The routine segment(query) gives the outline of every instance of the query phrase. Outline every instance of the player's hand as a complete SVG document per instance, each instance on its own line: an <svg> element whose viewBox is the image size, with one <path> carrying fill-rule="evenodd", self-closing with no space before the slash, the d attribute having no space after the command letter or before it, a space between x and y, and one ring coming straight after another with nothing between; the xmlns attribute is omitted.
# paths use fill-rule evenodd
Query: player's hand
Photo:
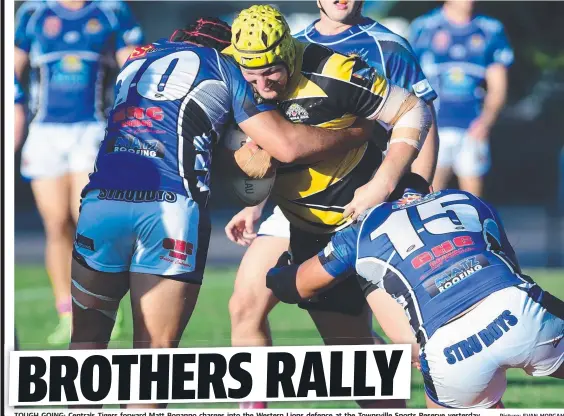
<svg viewBox="0 0 564 416"><path fill-rule="evenodd" d="M248 140L243 146L234 153L235 163L249 178L256 179L260 179L272 176L275 172L277 165L277 161L271 157L268 153L251 140Z"/></svg>
<svg viewBox="0 0 564 416"><path fill-rule="evenodd" d="M469 136L478 141L486 141L489 137L490 127L481 117L477 117L479 118L474 119L470 125L467 132L468 136Z"/></svg>
<svg viewBox="0 0 564 416"><path fill-rule="evenodd" d="M225 232L229 240L242 246L249 246L253 240L257 237L254 227L257 222L260 218L262 213L262 205L251 207L246 207L233 217L225 227Z"/></svg>
<svg viewBox="0 0 564 416"><path fill-rule="evenodd" d="M352 201L344 207L343 217L346 218L350 216L353 221L356 221L361 214L367 210L386 201L390 194L384 189L382 187L376 186L377 184L369 182L356 190Z"/></svg>

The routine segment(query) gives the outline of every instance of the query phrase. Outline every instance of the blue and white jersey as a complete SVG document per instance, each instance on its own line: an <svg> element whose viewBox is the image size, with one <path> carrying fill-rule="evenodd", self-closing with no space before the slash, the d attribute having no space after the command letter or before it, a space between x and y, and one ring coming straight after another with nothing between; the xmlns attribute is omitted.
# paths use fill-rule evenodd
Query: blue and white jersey
<svg viewBox="0 0 564 416"><path fill-rule="evenodd" d="M22 88L16 76L14 76L14 96L15 104L24 104L25 98L25 96Z"/></svg>
<svg viewBox="0 0 564 416"><path fill-rule="evenodd" d="M353 26L349 29L336 35L326 36L319 33L315 28L316 21L294 36L300 41L321 44L345 55L355 54L359 56L393 83L410 91L427 102L433 101L437 96L427 80L408 42L382 25L369 18L365 18L360 24Z"/></svg>
<svg viewBox="0 0 564 416"><path fill-rule="evenodd" d="M426 75L439 96L440 111L438 113L438 127L468 128L471 122L480 114L485 94L485 78L486 70L490 65L498 63L508 67L513 63L513 52L504 31L502 23L492 18L484 16L475 16L468 25L460 26L452 24L446 19L441 9L437 9L416 19L411 25L409 40Z"/></svg>
<svg viewBox="0 0 564 416"><path fill-rule="evenodd" d="M415 199L406 194L402 200L382 204L371 210L362 221L337 233L327 247L318 256L325 270L335 278L346 278L355 270L363 278L385 290L404 307L418 341L424 343L440 327L457 315L495 291L525 282L519 275L520 271L514 251L507 238L498 214L491 206L471 194L456 190L444 190Z"/></svg>
<svg viewBox="0 0 564 416"><path fill-rule="evenodd" d="M142 45L143 39L141 30L125 3L118 1L87 1L83 8L76 10L67 9L56 1L27 1L19 8L16 17L15 46L29 54L31 68L30 107L35 122L67 123L103 121L103 86L105 69L114 63L116 51L131 45Z"/></svg>
<svg viewBox="0 0 564 416"><path fill-rule="evenodd" d="M153 196L159 191L168 191L189 197L197 202L205 204L209 195L210 172L213 147L223 131L225 125L233 120L239 124L260 112L277 109L273 104L258 104L253 93L252 86L246 82L235 62L213 49L195 46L191 44L163 40L137 48L128 59L117 78L115 103L109 117L105 138L101 145L94 170L84 192L93 189L106 189L120 191L150 191Z"/></svg>

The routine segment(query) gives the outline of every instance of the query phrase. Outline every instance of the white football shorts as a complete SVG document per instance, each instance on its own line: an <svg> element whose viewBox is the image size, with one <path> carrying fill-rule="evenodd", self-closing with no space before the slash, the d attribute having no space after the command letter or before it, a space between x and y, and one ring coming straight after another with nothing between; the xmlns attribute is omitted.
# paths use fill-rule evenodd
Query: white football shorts
<svg viewBox="0 0 564 416"><path fill-rule="evenodd" d="M490 168L491 162L489 140L479 141L467 135L467 130L459 128L444 127L439 129L438 133L440 142L437 165L440 168L452 168L455 175L463 177L480 177L485 175Z"/></svg>
<svg viewBox="0 0 564 416"><path fill-rule="evenodd" d="M257 236L269 236L285 238L290 238L290 224L278 206L277 205L274 209L272 214L265 220L261 224L258 231Z"/></svg>
<svg viewBox="0 0 564 416"><path fill-rule="evenodd" d="M564 336L563 303L546 307L542 305L543 301L537 294L548 298L546 292L542 292L537 285L532 293L523 288L513 286L498 291L490 295L468 313L438 329L424 346L421 352L420 358L426 393L435 402L443 406L455 408L485 408L494 406L502 397L507 385L506 368L521 368L531 376L547 376L557 370L564 362Z"/></svg>
<svg viewBox="0 0 564 416"><path fill-rule="evenodd" d="M45 123L35 123L31 122L28 135L22 150L21 175L28 180L59 177L69 173L82 172L92 173L101 142L104 138L106 124L101 122L90 122L65 124Z"/></svg>
<svg viewBox="0 0 564 416"><path fill-rule="evenodd" d="M112 273L128 271L163 276L192 283L201 284L206 261L211 229L209 215L207 209L201 209L197 203L188 197L165 191L134 191L92 190L83 198L74 245L73 256L76 260L97 271Z"/></svg>

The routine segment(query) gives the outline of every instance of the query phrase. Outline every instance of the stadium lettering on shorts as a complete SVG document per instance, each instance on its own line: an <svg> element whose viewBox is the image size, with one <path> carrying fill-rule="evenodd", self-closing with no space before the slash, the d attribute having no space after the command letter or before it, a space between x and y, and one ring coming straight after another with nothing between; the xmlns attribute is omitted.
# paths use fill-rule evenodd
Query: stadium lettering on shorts
<svg viewBox="0 0 564 416"><path fill-rule="evenodd" d="M500 338L514 326L518 323L518 319L508 310L506 310L484 329L462 341L445 348L443 352L446 358L447 363L451 365L470 357L481 352L484 347L489 347Z"/></svg>
<svg viewBox="0 0 564 416"><path fill-rule="evenodd" d="M175 193L167 191L144 191L122 190L100 189L97 198L101 200L107 200L131 202L137 203L146 202L167 202L172 203L177 201L177 196Z"/></svg>

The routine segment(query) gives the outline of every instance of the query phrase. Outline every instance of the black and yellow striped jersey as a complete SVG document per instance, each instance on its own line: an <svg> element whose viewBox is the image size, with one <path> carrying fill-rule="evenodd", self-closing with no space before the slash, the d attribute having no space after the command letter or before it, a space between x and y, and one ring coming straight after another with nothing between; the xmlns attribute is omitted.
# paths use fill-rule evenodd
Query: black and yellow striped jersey
<svg viewBox="0 0 564 416"><path fill-rule="evenodd" d="M285 94L279 102L279 107L288 119L296 123L303 123L331 129L341 129L351 126L358 117L374 119L388 92L387 80L357 56L344 56L318 44L307 44L296 41L298 48L296 67ZM298 228L315 233L331 233L347 224L342 215L344 206L352 200L355 190L369 181L382 160L381 150L371 141L359 148L306 165L300 164L281 165L277 171L277 177L272 196L290 222Z"/></svg>

